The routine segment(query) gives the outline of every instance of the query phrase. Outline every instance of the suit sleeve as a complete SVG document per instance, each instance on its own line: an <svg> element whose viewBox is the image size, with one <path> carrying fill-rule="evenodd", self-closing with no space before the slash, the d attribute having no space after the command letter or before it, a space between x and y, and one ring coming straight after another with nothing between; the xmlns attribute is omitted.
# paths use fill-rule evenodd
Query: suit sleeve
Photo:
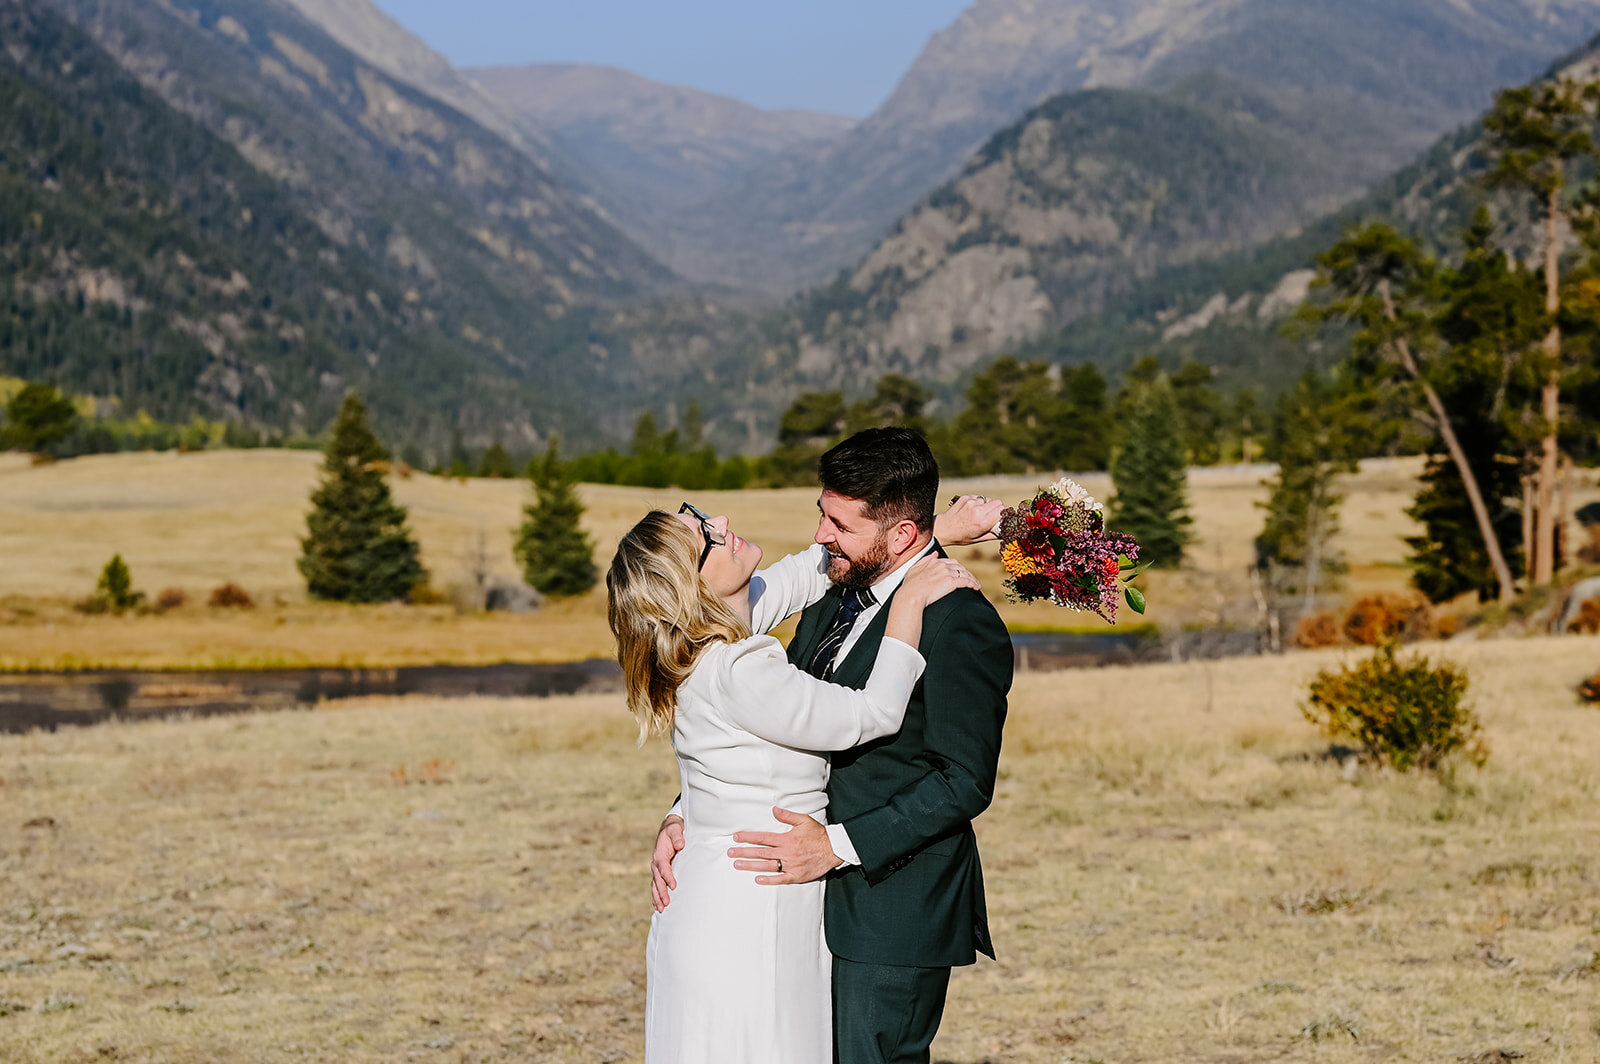
<svg viewBox="0 0 1600 1064"><path fill-rule="evenodd" d="M879 806L844 821L844 829L858 853L867 882L875 884L896 870L898 862L933 842L957 832L985 810L992 801L1013 666L1013 653L1008 633L996 612L974 592L962 591L950 596L964 598L923 641L922 648L927 664L923 679L927 772Z"/></svg>

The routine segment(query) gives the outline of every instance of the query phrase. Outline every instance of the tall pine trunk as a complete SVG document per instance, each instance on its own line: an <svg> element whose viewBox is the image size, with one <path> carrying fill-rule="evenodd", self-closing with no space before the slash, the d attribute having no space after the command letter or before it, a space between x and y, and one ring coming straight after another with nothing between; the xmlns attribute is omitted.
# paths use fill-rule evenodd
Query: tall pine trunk
<svg viewBox="0 0 1600 1064"><path fill-rule="evenodd" d="M1439 394L1422 376L1405 336L1397 336L1395 346L1403 368L1420 386L1427 402L1434 415L1447 450L1461 477L1498 584L1498 599L1508 603L1515 594L1513 578L1501 548L1475 474L1462 447ZM1389 283L1385 279L1379 285L1385 316L1392 323L1398 323Z"/></svg>
<svg viewBox="0 0 1600 1064"><path fill-rule="evenodd" d="M1546 208L1545 231L1545 250L1546 312L1552 316L1551 328L1543 340L1542 349L1547 361L1547 376L1541 390L1541 413L1544 425L1536 489L1535 528L1530 581L1535 584L1547 584L1554 579L1557 512L1555 502L1556 485L1559 478L1559 460L1557 430L1559 414L1559 378L1561 343L1560 325L1553 317L1559 311L1558 230L1559 190L1551 190Z"/></svg>

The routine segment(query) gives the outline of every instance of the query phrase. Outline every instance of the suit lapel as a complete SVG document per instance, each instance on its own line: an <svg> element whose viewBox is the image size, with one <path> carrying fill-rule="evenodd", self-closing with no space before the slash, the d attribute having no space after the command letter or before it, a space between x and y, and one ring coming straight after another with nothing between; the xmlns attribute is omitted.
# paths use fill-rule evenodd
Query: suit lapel
<svg viewBox="0 0 1600 1064"><path fill-rule="evenodd" d="M795 635L790 643L788 656L791 663L805 670L830 622L837 612L843 589L836 585L829 588L822 599L804 611Z"/></svg>

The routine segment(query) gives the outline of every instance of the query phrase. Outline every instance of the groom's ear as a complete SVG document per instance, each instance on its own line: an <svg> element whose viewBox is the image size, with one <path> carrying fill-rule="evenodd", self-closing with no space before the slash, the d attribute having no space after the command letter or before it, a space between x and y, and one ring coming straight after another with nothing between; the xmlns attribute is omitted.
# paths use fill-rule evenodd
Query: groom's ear
<svg viewBox="0 0 1600 1064"><path fill-rule="evenodd" d="M896 555L902 554L916 542L920 535L920 531L914 521L908 520L897 521L890 530L888 540L892 552Z"/></svg>

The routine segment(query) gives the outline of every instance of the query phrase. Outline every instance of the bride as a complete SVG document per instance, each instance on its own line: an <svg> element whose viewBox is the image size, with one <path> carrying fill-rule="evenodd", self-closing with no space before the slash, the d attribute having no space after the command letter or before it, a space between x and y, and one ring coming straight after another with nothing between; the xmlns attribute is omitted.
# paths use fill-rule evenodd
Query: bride
<svg viewBox="0 0 1600 1064"><path fill-rule="evenodd" d="M925 664L917 649L925 606L958 588L980 586L960 563L932 555L913 565L890 603L885 634L870 679L860 691L824 682L790 664L779 641L765 632L818 599L829 589L828 552L818 544L758 572L762 548L732 533L725 517L708 517L686 503L677 516L652 511L622 539L608 573L609 621L617 640L630 709L640 723L640 739L670 735L680 770L684 847L673 862L678 884L669 902L658 896L647 945L646 1061L650 1064L828 1064L833 1060L829 954L822 935L823 881L774 888L758 885L726 856L734 832L764 823L781 830L772 810L777 806L825 820L829 752L896 733Z"/></svg>

